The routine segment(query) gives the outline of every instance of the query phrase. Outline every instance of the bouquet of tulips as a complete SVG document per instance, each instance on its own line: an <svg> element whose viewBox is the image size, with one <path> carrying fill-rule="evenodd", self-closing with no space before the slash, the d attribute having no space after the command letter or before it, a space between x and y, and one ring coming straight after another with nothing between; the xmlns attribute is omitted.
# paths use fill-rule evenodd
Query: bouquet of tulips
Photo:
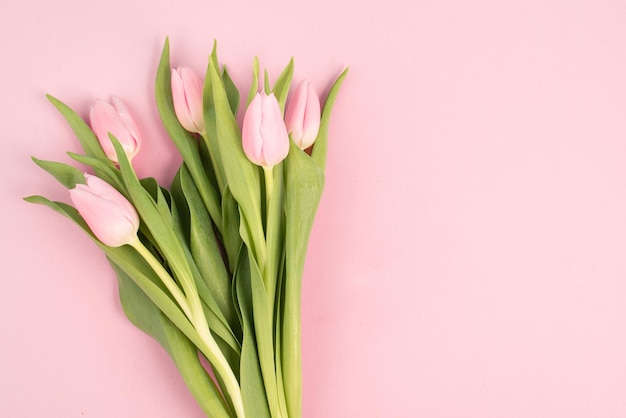
<svg viewBox="0 0 626 418"><path fill-rule="evenodd" d="M120 299L126 316L138 327L156 339L170 355L195 399L209 417L301 417L301 382L300 317L301 281L308 239L323 188L329 119L332 107L347 70L334 82L323 107L310 82L299 82L286 106L293 73L292 59L271 87L267 71L260 81L258 59L254 61L252 82L241 129L236 119L241 95L224 67L219 64L215 45L210 56L204 81L187 68L170 69L169 44L166 39L156 77L156 101L163 125L184 160L168 189L151 178L138 179L131 162L141 146L140 131L121 100L113 97L112 102L97 101L90 110L90 126L57 98L48 97L70 125L81 144L85 154L68 153L73 160L90 168L91 175L65 163L32 159L67 188L74 206L33 195L25 200L46 205L78 224L105 253L118 278Z"/></svg>

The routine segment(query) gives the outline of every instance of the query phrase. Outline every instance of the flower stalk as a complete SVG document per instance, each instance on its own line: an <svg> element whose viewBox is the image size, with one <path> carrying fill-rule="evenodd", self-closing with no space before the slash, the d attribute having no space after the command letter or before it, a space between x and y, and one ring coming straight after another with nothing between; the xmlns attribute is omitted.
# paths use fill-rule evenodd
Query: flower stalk
<svg viewBox="0 0 626 418"><path fill-rule="evenodd" d="M193 323L194 321L193 314L185 296L174 280L152 253L148 250L142 242L138 238L128 244L132 247L142 256L158 276L167 289L171 294L188 319Z"/></svg>

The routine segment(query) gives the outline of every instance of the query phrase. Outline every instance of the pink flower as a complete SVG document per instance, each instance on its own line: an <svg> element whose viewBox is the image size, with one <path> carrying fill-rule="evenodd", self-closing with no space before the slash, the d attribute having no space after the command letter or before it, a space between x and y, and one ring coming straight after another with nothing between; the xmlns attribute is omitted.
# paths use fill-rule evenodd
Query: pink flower
<svg viewBox="0 0 626 418"><path fill-rule="evenodd" d="M112 247L118 247L136 241L140 221L137 212L128 200L108 183L95 176L85 174L86 184L77 184L75 188L69 190L70 196L74 205L94 234L103 244Z"/></svg>
<svg viewBox="0 0 626 418"><path fill-rule="evenodd" d="M108 135L110 132L120 143L130 161L138 153L141 144L141 140L138 127L123 102L117 97L112 97L111 104L102 100L96 100L90 111L90 120L91 126L99 141L105 153L110 160L117 163L118 159L112 143Z"/></svg>
<svg viewBox="0 0 626 418"><path fill-rule="evenodd" d="M305 149L311 146L316 139L319 131L321 118L320 101L312 85L304 79L297 87L291 99L286 112L285 122L292 139L301 149Z"/></svg>
<svg viewBox="0 0 626 418"><path fill-rule="evenodd" d="M172 71L171 83L174 107L177 117L185 129L191 132L203 134L205 129L203 110L203 83L197 75L190 68L184 67L180 67Z"/></svg>
<svg viewBox="0 0 626 418"><path fill-rule="evenodd" d="M272 167L284 159L287 155L289 151L289 139L279 104L274 94L257 93L248 107L244 116L242 131L242 142L245 153L249 160L258 165L266 167Z"/></svg>

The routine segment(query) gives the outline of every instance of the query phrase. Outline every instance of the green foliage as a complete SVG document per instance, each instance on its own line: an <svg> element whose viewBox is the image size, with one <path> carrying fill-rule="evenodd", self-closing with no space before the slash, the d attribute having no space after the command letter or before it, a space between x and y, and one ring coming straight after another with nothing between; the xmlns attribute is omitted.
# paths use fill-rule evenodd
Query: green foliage
<svg viewBox="0 0 626 418"><path fill-rule="evenodd" d="M163 126L184 160L168 190L152 178L139 179L117 138L109 135L117 154L118 166L107 158L95 135L78 114L54 97L47 97L66 120L82 145L84 154L68 153L72 159L86 166L126 197L140 215L141 223L136 241L120 247L107 247L93 234L78 211L70 205L38 196L26 197L26 201L47 206L71 220L86 232L105 254L118 278L120 298L125 313L132 323L159 342L173 360L194 397L207 415L220 418L301 418L300 300L301 281L308 242L323 188L330 114L347 69L334 83L324 105L318 137L310 155L291 143L288 158L273 167L261 169L248 160L243 150L237 116L241 98L238 90L225 67L219 65L216 43L208 59L203 95L205 131L199 136L186 131L176 117L172 96L169 43L166 39L156 75L155 98ZM259 88L275 94L283 114L294 72L294 62L292 58L271 87L268 71L259 82L259 61L254 58L252 83L246 104L250 103ZM72 165L33 158L34 162L70 190L85 181L84 174ZM209 361L209 369L203 364L202 357Z"/></svg>

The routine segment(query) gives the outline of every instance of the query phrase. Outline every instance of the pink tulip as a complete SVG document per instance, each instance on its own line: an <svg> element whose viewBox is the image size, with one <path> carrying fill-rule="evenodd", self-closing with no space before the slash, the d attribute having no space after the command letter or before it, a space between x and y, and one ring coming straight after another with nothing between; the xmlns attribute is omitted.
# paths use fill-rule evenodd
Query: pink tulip
<svg viewBox="0 0 626 418"><path fill-rule="evenodd" d="M172 71L171 83L174 107L177 117L185 129L191 132L203 134L205 129L203 110L203 83L197 75L190 68L184 67L180 67Z"/></svg>
<svg viewBox="0 0 626 418"><path fill-rule="evenodd" d="M284 159L287 155L289 151L289 139L279 104L274 94L257 93L249 105L244 116L242 131L242 142L245 153L249 160L258 165L266 167L272 167Z"/></svg>
<svg viewBox="0 0 626 418"><path fill-rule="evenodd" d="M319 131L321 118L320 105L320 101L312 85L304 79L297 87L291 99L286 112L285 122L292 139L301 149L305 149L311 146L316 139Z"/></svg>
<svg viewBox="0 0 626 418"><path fill-rule="evenodd" d="M91 126L99 141L105 153L110 160L117 163L118 159L112 143L108 135L110 132L120 143L130 161L138 153L141 144L141 140L138 127L124 103L118 97L112 97L111 104L102 100L97 100L91 108L90 115L90 120Z"/></svg>
<svg viewBox="0 0 626 418"><path fill-rule="evenodd" d="M137 212L128 200L108 183L94 176L85 173L86 184L77 184L75 188L69 190L71 199L78 211L97 238L107 246L116 247L131 243L137 239L137 233L139 226L139 218Z"/></svg>

